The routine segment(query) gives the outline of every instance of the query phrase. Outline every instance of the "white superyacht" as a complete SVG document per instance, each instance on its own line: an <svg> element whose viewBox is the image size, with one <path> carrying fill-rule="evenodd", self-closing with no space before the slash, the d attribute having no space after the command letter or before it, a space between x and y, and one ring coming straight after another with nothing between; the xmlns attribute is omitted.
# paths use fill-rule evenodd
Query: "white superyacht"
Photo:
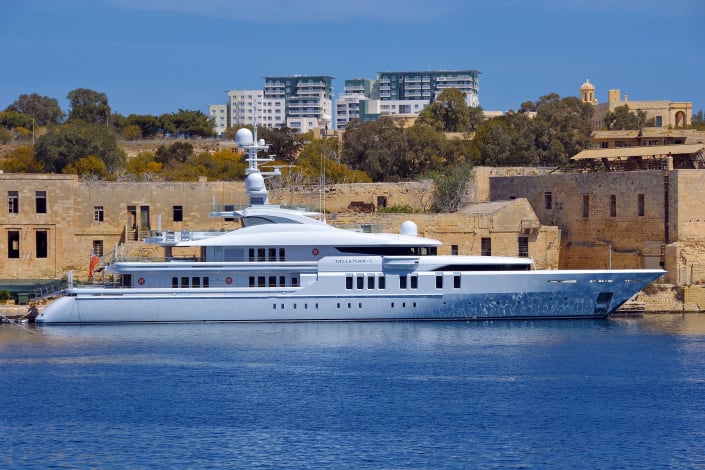
<svg viewBox="0 0 705 470"><path fill-rule="evenodd" d="M99 285L69 286L61 296L46 306L35 319L38 324L77 323L244 321L253 322L312 321L476 320L483 319L575 318L604 318L665 272L659 269L586 270L535 270L529 258L486 256L438 256L439 241L418 236L415 224L405 221L399 234L368 233L335 228L316 218L319 214L269 205L263 175L258 169L259 153L269 147L245 128L237 132L236 143L248 153L247 187L251 206L234 212L213 212L214 217L239 217L243 227L227 233L160 232L144 242L165 247L165 262L117 260L104 267L112 282ZM191 260L171 257L172 250L187 246L200 250L200 257Z"/></svg>

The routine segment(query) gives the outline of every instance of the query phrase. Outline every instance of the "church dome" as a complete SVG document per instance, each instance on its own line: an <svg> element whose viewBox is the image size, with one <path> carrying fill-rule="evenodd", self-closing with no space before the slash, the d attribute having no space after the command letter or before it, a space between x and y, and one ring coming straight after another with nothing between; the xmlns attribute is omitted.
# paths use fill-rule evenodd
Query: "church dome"
<svg viewBox="0 0 705 470"><path fill-rule="evenodd" d="M586 79L586 80L580 87L581 90L594 90L595 88L595 86Z"/></svg>

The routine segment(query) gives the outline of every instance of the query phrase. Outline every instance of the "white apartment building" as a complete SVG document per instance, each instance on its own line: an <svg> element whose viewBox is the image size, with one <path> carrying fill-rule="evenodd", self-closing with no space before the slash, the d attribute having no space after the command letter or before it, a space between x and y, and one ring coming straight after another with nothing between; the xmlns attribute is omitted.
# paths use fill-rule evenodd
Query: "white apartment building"
<svg viewBox="0 0 705 470"><path fill-rule="evenodd" d="M283 127L286 123L286 111L285 100L282 98L265 98L263 90L233 90L228 92L228 107L230 112L229 127L238 127L244 125L257 125L270 128Z"/></svg>
<svg viewBox="0 0 705 470"><path fill-rule="evenodd" d="M465 93L466 106L479 107L479 72L472 70L459 71L388 72L380 72L375 80L361 79L345 80L345 94L339 96L336 106L336 127L340 130L344 129L350 120L357 119L364 121L374 120L383 115L416 116L445 89L456 88Z"/></svg>
<svg viewBox="0 0 705 470"><path fill-rule="evenodd" d="M227 105L209 105L208 109L209 117L211 120L214 131L217 135L222 135L228 127L228 114Z"/></svg>

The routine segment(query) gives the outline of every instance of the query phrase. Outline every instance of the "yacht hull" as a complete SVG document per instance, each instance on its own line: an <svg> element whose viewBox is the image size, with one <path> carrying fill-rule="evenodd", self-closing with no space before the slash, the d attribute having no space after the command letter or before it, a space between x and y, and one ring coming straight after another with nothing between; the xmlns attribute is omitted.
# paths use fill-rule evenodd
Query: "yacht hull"
<svg viewBox="0 0 705 470"><path fill-rule="evenodd" d="M66 323L184 322L217 322L238 321L251 322L326 321L465 320L546 318L604 318L662 274L662 270L597 270L593 271L530 271L499 273L422 273L415 289L388 284L384 289L372 288L341 289L345 284L344 273L321 274L316 281L301 287L151 289L94 287L68 289L65 295L46 306L36 319L38 324Z"/></svg>

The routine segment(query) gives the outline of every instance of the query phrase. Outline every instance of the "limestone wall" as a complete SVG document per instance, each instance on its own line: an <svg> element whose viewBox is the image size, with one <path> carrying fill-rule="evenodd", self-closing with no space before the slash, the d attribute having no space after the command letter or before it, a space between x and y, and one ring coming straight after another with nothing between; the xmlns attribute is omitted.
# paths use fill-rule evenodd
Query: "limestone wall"
<svg viewBox="0 0 705 470"><path fill-rule="evenodd" d="M130 239L126 229L134 225L137 230L157 229L160 221L164 229L226 230L236 228L236 223L210 218L211 204L246 204L244 182L146 183L80 182L76 176L58 175L0 174L0 196L5 200L0 223L0 279L55 279L63 277L68 270L76 270L77 278L86 277L90 256L96 242L100 242L106 255L114 251L116 245ZM36 234L38 230L47 231L47 258L37 258ZM20 232L19 258L9 258L8 245L10 232ZM17 191L19 195L19 213L7 213L8 191ZM37 191L46 191L46 213L36 214ZM183 222L174 221L174 206L182 207ZM135 207L135 216L128 211L130 206ZM97 212L102 213L102 220L98 220ZM144 208L144 221L141 215Z"/></svg>
<svg viewBox="0 0 705 470"><path fill-rule="evenodd" d="M500 200L522 197L527 198L543 225L555 225L562 231L566 242L565 250L562 254L561 266L567 268L614 268L626 268L658 266L665 231L664 190L664 173L659 171L641 171L643 172L553 174L531 177L500 177L491 179L491 199ZM643 201L643 215L639 215L640 200Z"/></svg>

